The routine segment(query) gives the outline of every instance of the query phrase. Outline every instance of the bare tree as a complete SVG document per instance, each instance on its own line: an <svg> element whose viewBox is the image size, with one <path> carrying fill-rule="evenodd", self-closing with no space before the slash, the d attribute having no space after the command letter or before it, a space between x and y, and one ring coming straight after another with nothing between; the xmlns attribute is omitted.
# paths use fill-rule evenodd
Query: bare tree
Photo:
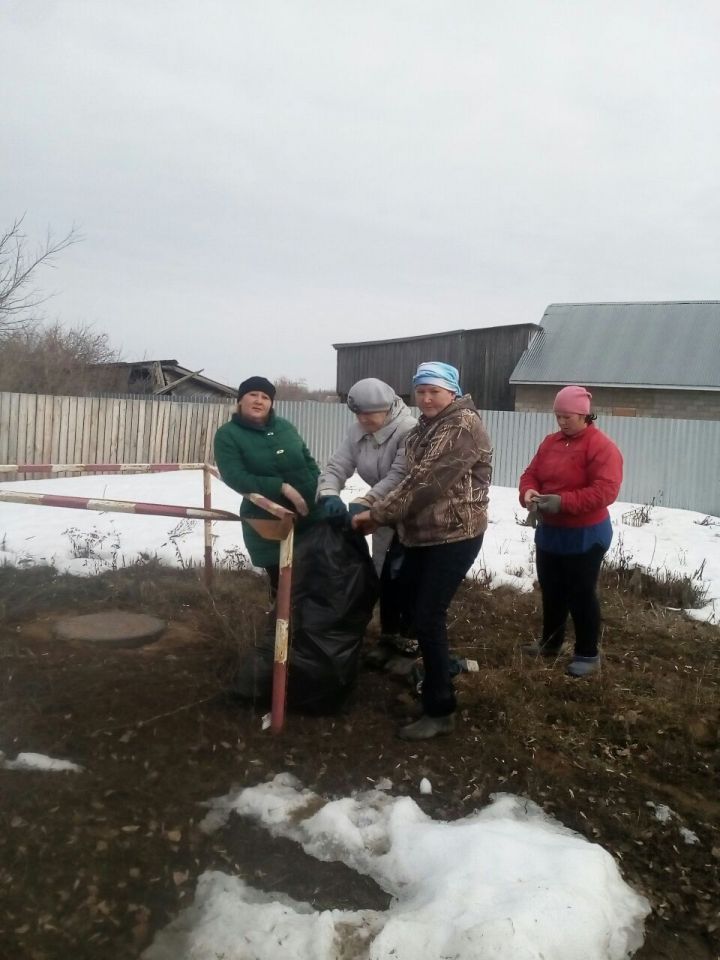
<svg viewBox="0 0 720 960"><path fill-rule="evenodd" d="M273 381L276 388L276 399L281 400L315 400L329 402L337 401L337 394L332 389L312 389L307 386L307 382L303 379L293 379L286 376L280 376Z"/></svg>
<svg viewBox="0 0 720 960"><path fill-rule="evenodd" d="M59 323L47 327L37 323L26 323L23 327L5 332L0 353L0 391L36 393L81 395L107 389L107 369L103 365L117 361L120 355L110 344L107 334L97 332L90 326L68 328Z"/></svg>
<svg viewBox="0 0 720 960"><path fill-rule="evenodd" d="M0 237L0 338L4 338L9 332L21 329L37 319L35 311L49 298L35 289L36 272L43 266L54 266L54 258L61 252L82 239L74 226L63 238L55 239L49 230L44 243L30 250L28 237L23 231L23 217L19 217Z"/></svg>

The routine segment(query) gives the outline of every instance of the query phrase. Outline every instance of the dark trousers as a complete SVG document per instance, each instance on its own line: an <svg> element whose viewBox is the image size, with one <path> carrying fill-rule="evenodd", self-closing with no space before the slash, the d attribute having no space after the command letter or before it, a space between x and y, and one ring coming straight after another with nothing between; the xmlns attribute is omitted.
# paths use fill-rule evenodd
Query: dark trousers
<svg viewBox="0 0 720 960"><path fill-rule="evenodd" d="M405 550L395 535L387 551L380 577L380 596L379 601L381 634L400 635L407 637L413 634L412 616L409 606L410 602L403 572L403 566L405 562Z"/></svg>
<svg viewBox="0 0 720 960"><path fill-rule="evenodd" d="M600 607L597 592L597 584L605 548L600 545L595 545L583 554L562 554L550 553L538 548L536 552L536 568L543 601L543 630L541 644L549 649L559 649L563 642L568 614L572 617L575 630L575 655L592 657L597 655L601 620Z"/></svg>
<svg viewBox="0 0 720 960"><path fill-rule="evenodd" d="M423 710L428 716L438 717L452 714L457 707L450 671L450 657L447 632L447 613L450 603L481 548L483 535L470 539L432 546L406 548L401 578L412 600L413 620L424 666L422 697Z"/></svg>

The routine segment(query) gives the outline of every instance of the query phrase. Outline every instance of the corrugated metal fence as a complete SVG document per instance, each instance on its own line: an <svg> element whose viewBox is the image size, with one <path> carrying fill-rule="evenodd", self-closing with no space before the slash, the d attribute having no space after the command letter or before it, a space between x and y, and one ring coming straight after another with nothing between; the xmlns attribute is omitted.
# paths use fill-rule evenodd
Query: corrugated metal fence
<svg viewBox="0 0 720 960"><path fill-rule="evenodd" d="M46 396L0 393L0 463L200 462L212 458L212 441L216 429L230 417L235 404L214 402L180 403L148 399ZM621 492L621 500L644 503L651 502L720 516L720 422L635 418L602 417L599 426L617 442L625 457L625 480ZM483 416L494 444L494 483L513 487L543 437L555 428L552 414L485 411ZM275 405L278 413L295 424L319 463L325 464L354 418L344 404L280 401Z"/></svg>
<svg viewBox="0 0 720 960"><path fill-rule="evenodd" d="M720 516L720 421L657 419L601 416L597 425L616 442L624 457L624 480L620 494L620 500L641 503L655 502L660 505L694 510ZM494 445L494 483L504 486L514 486L544 436L557 428L552 414L486 411L482 414Z"/></svg>

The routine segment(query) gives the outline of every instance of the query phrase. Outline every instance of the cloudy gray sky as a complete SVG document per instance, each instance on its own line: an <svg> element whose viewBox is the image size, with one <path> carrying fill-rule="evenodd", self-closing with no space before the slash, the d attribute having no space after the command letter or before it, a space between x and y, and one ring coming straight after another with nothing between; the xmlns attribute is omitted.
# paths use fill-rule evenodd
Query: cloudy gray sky
<svg viewBox="0 0 720 960"><path fill-rule="evenodd" d="M550 301L720 299L720 4L715 0L200 0L5 0L0 9L0 67L4 92L0 136L0 226L26 211L26 229L36 237L77 223L85 237L42 280L56 295L48 307L51 317L106 329L127 358L172 358L232 384L252 373L303 377L313 386L334 385L334 343L537 320Z"/></svg>

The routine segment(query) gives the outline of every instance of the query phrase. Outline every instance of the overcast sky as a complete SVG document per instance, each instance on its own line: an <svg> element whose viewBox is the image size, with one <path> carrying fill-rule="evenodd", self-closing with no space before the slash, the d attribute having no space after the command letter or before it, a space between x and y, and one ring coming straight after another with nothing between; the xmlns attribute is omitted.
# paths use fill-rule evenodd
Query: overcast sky
<svg viewBox="0 0 720 960"><path fill-rule="evenodd" d="M50 317L107 331L126 359L170 357L231 385L251 374L305 378L311 386L335 385L334 343L539 320L548 302L720 298L720 2L716 0L159 0L4 0L0 8L0 63L3 97L0 137L0 227L26 212L25 227L34 238L77 224L85 238L43 275Z"/></svg>

